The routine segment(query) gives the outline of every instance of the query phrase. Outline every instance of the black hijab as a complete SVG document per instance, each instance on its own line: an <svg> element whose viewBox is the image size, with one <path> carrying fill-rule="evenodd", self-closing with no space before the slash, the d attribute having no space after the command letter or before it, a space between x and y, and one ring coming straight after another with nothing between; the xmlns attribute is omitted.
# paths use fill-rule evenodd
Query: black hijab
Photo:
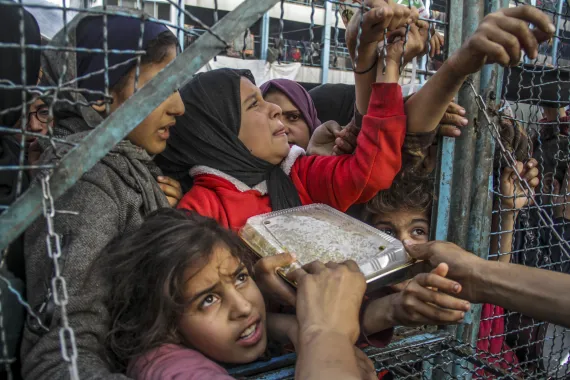
<svg viewBox="0 0 570 380"><path fill-rule="evenodd" d="M188 190L191 183L189 171L193 166L204 165L221 171L252 187L266 180L272 208L275 211L302 205L293 182L279 165L274 165L252 155L238 137L241 121L240 78L244 77L255 84L255 80L249 70L218 69L197 75L179 91L186 108L185 114L177 119L176 125L172 129L166 150L155 160L164 173L180 181L184 191Z"/></svg>
<svg viewBox="0 0 570 380"><path fill-rule="evenodd" d="M346 84L323 84L312 89L308 92L312 98L320 120L323 122L333 120L344 126L350 123L354 115L355 93L355 86Z"/></svg>

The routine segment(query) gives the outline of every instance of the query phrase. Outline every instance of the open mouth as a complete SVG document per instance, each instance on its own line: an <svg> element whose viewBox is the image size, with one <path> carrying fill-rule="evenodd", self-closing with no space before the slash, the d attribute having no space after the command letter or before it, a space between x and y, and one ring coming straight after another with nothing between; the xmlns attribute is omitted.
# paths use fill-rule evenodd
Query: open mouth
<svg viewBox="0 0 570 380"><path fill-rule="evenodd" d="M169 135L169 132L170 126L164 126L166 127L161 127L157 132L160 138L165 140L168 139Z"/></svg>
<svg viewBox="0 0 570 380"><path fill-rule="evenodd" d="M246 346L251 346L257 344L261 340L262 336L262 323L259 319L253 323L245 329L239 337L237 341L239 345Z"/></svg>

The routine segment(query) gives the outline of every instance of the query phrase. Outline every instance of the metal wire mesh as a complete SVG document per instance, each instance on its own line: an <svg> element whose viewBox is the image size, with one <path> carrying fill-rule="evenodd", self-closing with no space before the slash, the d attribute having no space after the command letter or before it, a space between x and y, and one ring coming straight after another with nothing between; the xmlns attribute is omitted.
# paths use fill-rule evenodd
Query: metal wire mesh
<svg viewBox="0 0 570 380"><path fill-rule="evenodd" d="M570 252L567 241L565 210L568 190L564 184L568 163L567 158L570 146L567 138L566 109L569 97L567 21L569 16L567 3L555 1L527 2L541 9L551 16L557 31L554 40L541 44L538 57L532 60L525 56L517 66L505 69L501 104L498 108L498 119L486 123L492 130L492 134L497 146L494 169L492 241L489 258L513 262L569 274ZM570 339L567 329L540 321L487 304L480 321L492 328L486 336L479 336L477 346L499 345L494 351L503 359L510 358L504 365L512 373L525 378L567 378L570 373L569 363ZM528 186L524 184L518 191L505 193L503 173L506 167L514 167L515 161L526 162L532 158L537 161L540 181L533 197ZM525 3L516 1L510 6L519 6ZM484 102L480 102L480 108L485 108ZM492 110L486 109L489 115L493 114Z"/></svg>
<svg viewBox="0 0 570 380"><path fill-rule="evenodd" d="M489 252L489 258L512 255L514 262L569 273L570 261L567 244L566 210L570 193L566 178L570 144L567 121L561 112L553 112L554 118L543 120L540 107L559 108L568 104L569 92L570 33L567 27L569 5L561 0L534 4L550 14L558 27L556 38L550 44L543 44L538 58L531 61L526 56L521 64L505 71L502 107L498 110L487 109L485 103L479 104L489 116L489 127L498 132L491 135L498 141L504 137L499 120L521 127L519 131L527 136L514 152L512 139L497 154L495 178L499 179L505 166L513 165L513 158L523 161L535 157L543 177L532 202L525 202L517 216L505 204L509 197L502 193L499 180L495 180L493 190L496 206L493 212L497 227L491 234L497 241L496 251ZM366 349L379 372L401 379L454 378L563 378L569 375L570 334L564 329L490 306L481 320L485 324L504 324L506 328L498 334L491 333L475 342L461 342L447 332L399 329L396 341L385 350ZM40 197L35 199L46 223L46 243L54 268L51 293L62 313L60 332L62 359L68 364L71 378L79 378L74 332L66 319L67 290L65 278L60 275L61 233L53 223L53 215L75 210L55 210L54 199L72 185L77 176L52 196L52 188L66 176L50 175L58 168L56 164L37 165L29 163L28 142L34 139L46 146L68 144L77 151L86 151L88 142L70 143L53 132L54 105L67 101L61 93L76 93L100 96L108 109L110 103L109 70L136 60L134 92L138 92L144 25L142 21L137 50L108 50L108 36L105 32L103 49L84 49L65 46L26 44L23 36L18 43L0 43L0 48L20 49L23 67L28 50L57 51L65 55L79 52L105 55L104 91L80 90L75 84L86 77L63 81L62 76L56 86L30 85L1 81L0 88L21 91L22 103L13 109L0 110L0 116L12 111L22 112L19 127L0 125L0 133L5 136L16 135L19 148L18 162L0 166L0 173L15 173L16 198L0 206L0 212L19 202L32 202L34 198L25 194L27 176L33 171L43 171L38 186ZM101 8L89 8L62 0L61 5L17 2L0 0L0 4L22 9L55 11L61 13L61 26L65 33L72 14L102 15L105 25L109 16L118 15L165 24L174 31L185 50L204 49L197 41L200 36L211 35L218 44L212 48L212 56L229 48L236 40L240 57L245 58L251 32L242 33L253 25L254 15L238 24L233 35L213 25L221 20L218 1L212 0L213 23L203 22L192 7L179 0L160 2L103 2ZM342 7L365 9L359 2L332 0L331 41L316 36L324 28L314 19L326 4L321 1L301 1L309 10L307 36L302 41L287 39L285 12L288 2L275 0L255 9L250 0L253 15L264 7L262 14L277 3L279 17L275 40L269 45L278 51L278 62L292 61L289 48L304 49L302 63L308 66L319 66L324 70L353 70L359 59L340 66L339 61L348 57L341 18ZM428 55L402 68L402 84L421 85L434 73L443 57L431 57L428 43ZM429 3L421 19L429 23L429 29L447 36L446 30L449 14L446 4L439 2L435 8ZM11 367L17 357L9 355L4 313L7 309L0 304L0 343L3 349L1 362L9 378L15 377ZM7 276L2 275L0 292L10 292L42 329L48 328ZM32 132L28 127L30 122L43 121L29 108L37 102L44 102L47 106L44 131ZM263 378L291 378L290 364L283 361L283 368ZM118 65L109 65L109 56L127 54L135 57ZM505 341L497 352L485 353L479 347ZM117 5L143 10L148 13L134 15L113 7ZM250 373L242 371L247 377L256 378L269 367L260 366ZM331 46L330 65L323 66L323 56L327 44ZM2 218L2 231L7 231L14 218ZM133 102L127 105L126 115L136 114ZM114 145L108 142L104 151L92 159L93 163ZM548 172L553 179L560 172L559 181L548 180ZM165 99L156 94L156 105ZM128 133L126 127L115 143ZM174 77L183 75L173 70L169 73ZM93 133L104 135L102 126ZM96 101L88 101L83 106L94 105ZM61 69L62 75L69 69L64 65ZM382 47L385 57L386 39ZM3 257L10 252L5 247ZM518 193L515 198L527 197Z"/></svg>

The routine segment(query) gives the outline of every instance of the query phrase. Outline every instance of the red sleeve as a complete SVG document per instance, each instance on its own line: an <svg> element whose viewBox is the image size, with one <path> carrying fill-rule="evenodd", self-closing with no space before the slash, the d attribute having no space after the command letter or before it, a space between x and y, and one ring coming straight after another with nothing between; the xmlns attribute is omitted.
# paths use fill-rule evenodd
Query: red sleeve
<svg viewBox="0 0 570 380"><path fill-rule="evenodd" d="M201 215L215 219L221 223L221 214L220 204L217 200L216 194L208 189L200 186L193 186L190 191L187 192L179 202L176 208L190 211L194 211Z"/></svg>
<svg viewBox="0 0 570 380"><path fill-rule="evenodd" d="M313 202L318 203L324 203L344 212L353 204L367 202L379 191L389 188L394 178L401 168L402 157L401 152L406 130L406 119L401 88L397 83L378 83L373 85L368 114L364 116L363 125L358 137L356 150L353 155L333 156L306 156L296 161L293 170L297 172L300 181L306 189Z"/></svg>

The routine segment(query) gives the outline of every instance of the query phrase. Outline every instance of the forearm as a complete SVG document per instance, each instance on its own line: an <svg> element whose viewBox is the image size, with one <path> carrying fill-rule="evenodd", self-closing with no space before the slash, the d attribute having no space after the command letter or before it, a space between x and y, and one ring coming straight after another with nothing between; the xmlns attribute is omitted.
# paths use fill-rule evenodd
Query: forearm
<svg viewBox="0 0 570 380"><path fill-rule="evenodd" d="M355 74L356 107L358 112L362 115L366 115L367 113L372 92L372 83L398 83L399 77L399 65L392 61L388 60L384 69L383 60L379 59L374 69L364 74Z"/></svg>
<svg viewBox="0 0 570 380"><path fill-rule="evenodd" d="M510 262L514 227L517 216L518 213L510 211L511 212L504 212L500 214L497 213L493 215L492 224L492 231L494 234L491 239L491 246L490 253L498 256L493 256L490 260L497 260L501 262Z"/></svg>
<svg viewBox="0 0 570 380"><path fill-rule="evenodd" d="M300 342L295 374L295 379L300 380L315 380L319 379L334 380L353 380L360 379L360 373L353 347L353 343L349 340L347 336L330 331L320 331L311 333L302 333L299 337Z"/></svg>
<svg viewBox="0 0 570 380"><path fill-rule="evenodd" d="M473 279L469 279L478 289L479 294L476 301L494 304L526 315L536 319L546 321L570 328L570 292L560 290L570 288L570 276L567 274L513 264L488 261L481 261L479 269Z"/></svg>
<svg viewBox="0 0 570 380"><path fill-rule="evenodd" d="M363 58L360 58L356 70L354 74L355 82L356 108L361 115L366 115L372 91L372 85L375 81L376 77L376 66L372 67L371 65L364 67L363 63L367 63L371 59L366 59L367 62L363 62ZM364 55L372 57L377 56L375 45L371 45L365 49L369 51ZM360 74L356 72L362 72L369 68L372 68L368 72Z"/></svg>
<svg viewBox="0 0 570 380"><path fill-rule="evenodd" d="M422 86L420 90L416 93L406 102L405 107L407 118L407 128L408 132L428 132L434 130L437 126L442 118L449 104L454 98L466 78L464 75L457 75L449 64L444 63L434 76Z"/></svg>
<svg viewBox="0 0 570 380"><path fill-rule="evenodd" d="M374 300L368 303L363 313L361 329L365 335L371 335L386 330L395 326L396 324L392 316L392 300L397 294L392 294Z"/></svg>

